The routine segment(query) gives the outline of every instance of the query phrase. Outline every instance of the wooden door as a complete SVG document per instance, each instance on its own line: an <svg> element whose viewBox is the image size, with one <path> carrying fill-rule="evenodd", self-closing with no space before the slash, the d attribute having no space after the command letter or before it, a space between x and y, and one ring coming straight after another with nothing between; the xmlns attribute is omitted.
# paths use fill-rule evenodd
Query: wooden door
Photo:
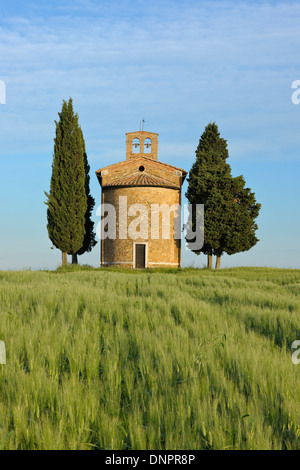
<svg viewBox="0 0 300 470"><path fill-rule="evenodd" d="M145 264L146 246L145 244L136 244L135 247L135 267L141 269L145 268Z"/></svg>

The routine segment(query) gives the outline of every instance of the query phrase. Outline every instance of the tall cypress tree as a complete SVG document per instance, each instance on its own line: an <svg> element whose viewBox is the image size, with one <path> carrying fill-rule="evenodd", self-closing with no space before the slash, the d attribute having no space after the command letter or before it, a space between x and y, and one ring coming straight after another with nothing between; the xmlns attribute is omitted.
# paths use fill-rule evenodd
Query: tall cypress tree
<svg viewBox="0 0 300 470"><path fill-rule="evenodd" d="M222 213L223 201L224 195L222 190L223 182L231 177L231 170L226 161L228 156L227 142L220 135L217 125L214 123L209 123L206 127L200 139L196 152L196 159L189 173L187 180L189 184L187 189L186 196L190 204L204 204L204 242L203 246L200 250L194 251L196 254L205 253L208 257L207 264L210 269L212 266L212 260L213 250L220 247L220 243L222 227L220 223L220 217Z"/></svg>
<svg viewBox="0 0 300 470"><path fill-rule="evenodd" d="M46 203L48 207L47 212L47 218L48 222L47 226L49 237L55 247L62 251L62 261L63 265L67 265L67 254L75 254L82 248L85 234L85 216L87 209L87 198L85 188L86 181L84 157L85 149L83 137L79 122L78 114L74 112L72 99L70 98L68 103L63 99L62 111L59 113L59 122L55 121L56 127L56 133L54 141L54 149L50 190L49 194L45 192L47 199Z"/></svg>
<svg viewBox="0 0 300 470"><path fill-rule="evenodd" d="M216 269L220 267L222 253L232 254L248 250L258 242L255 233L257 226L254 220L258 216L260 205L256 202L254 194L249 188L245 188L245 179L241 176L232 178L230 165L226 161L228 157L227 141L221 138L216 123L209 123L200 139L196 152L196 160L191 169L187 180L189 184L186 196L190 204L204 204L204 243L202 248L197 251L192 250L197 254L204 253L208 255L208 267L212 268L212 255L216 255Z"/></svg>

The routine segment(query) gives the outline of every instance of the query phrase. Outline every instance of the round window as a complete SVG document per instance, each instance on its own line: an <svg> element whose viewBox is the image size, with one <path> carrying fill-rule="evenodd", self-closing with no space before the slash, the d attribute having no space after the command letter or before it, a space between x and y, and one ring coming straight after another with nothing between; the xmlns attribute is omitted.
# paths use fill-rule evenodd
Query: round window
<svg viewBox="0 0 300 470"><path fill-rule="evenodd" d="M143 172L145 168L143 167L145 166L140 166L139 169L140 172Z"/></svg>

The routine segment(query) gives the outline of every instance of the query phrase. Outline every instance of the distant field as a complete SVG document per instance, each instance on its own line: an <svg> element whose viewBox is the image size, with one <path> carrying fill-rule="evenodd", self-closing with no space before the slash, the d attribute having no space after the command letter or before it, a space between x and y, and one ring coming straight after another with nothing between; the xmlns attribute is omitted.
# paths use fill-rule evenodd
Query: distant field
<svg viewBox="0 0 300 470"><path fill-rule="evenodd" d="M7 365L0 365L0 449L162 449L173 450L204 449L300 449L300 365L293 364L291 344L300 338L300 270L236 268L215 271L189 269L158 271L86 270L82 269L51 272L0 272L0 340L6 341Z"/></svg>

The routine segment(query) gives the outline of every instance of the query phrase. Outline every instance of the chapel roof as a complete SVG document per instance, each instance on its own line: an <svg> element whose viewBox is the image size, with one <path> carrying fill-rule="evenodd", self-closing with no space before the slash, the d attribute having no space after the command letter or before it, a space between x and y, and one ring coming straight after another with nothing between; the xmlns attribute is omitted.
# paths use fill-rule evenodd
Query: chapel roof
<svg viewBox="0 0 300 470"><path fill-rule="evenodd" d="M134 159L124 161L109 165L100 169L96 172L99 182L102 187L117 186L156 186L174 188L180 188L187 174L186 171L178 167L142 156L139 156Z"/></svg>

